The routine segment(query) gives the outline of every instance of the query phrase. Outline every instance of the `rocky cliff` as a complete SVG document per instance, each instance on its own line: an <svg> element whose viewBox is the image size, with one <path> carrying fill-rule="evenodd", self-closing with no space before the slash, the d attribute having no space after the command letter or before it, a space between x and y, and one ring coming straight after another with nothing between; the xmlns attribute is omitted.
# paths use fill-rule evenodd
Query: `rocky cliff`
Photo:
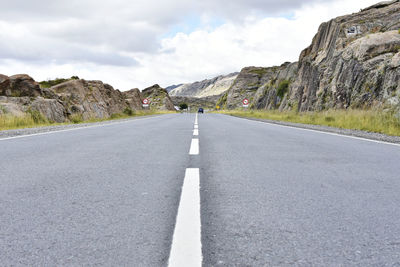
<svg viewBox="0 0 400 267"><path fill-rule="evenodd" d="M200 98L220 95L226 92L231 86L239 73L231 73L233 74L223 75L219 76L212 79L207 79L202 81L174 86L168 88L173 88L170 92L170 96L176 96L193 97Z"/></svg>
<svg viewBox="0 0 400 267"><path fill-rule="evenodd" d="M284 84L292 82L297 72L297 63L284 63L283 65L268 68L258 67L247 67L242 70L229 90L216 104L222 107L230 109L240 107L244 98L247 98L250 102L252 107L260 109L263 108L275 108L283 97L280 91L277 90Z"/></svg>
<svg viewBox="0 0 400 267"><path fill-rule="evenodd" d="M157 84L145 89L141 92L142 97L148 99L150 103L150 109L169 110L174 111L176 110L172 101L166 89L162 88Z"/></svg>
<svg viewBox="0 0 400 267"><path fill-rule="evenodd" d="M142 93L137 89L133 89L126 92L121 92L115 89L111 86L100 81L89 81L81 79L71 79L49 88L42 88L29 76L24 74L11 76L0 75L0 114L10 114L16 116L22 116L28 112L34 111L39 112L50 121L59 122L69 121L72 116L77 116L85 120L93 118L108 118L114 114L123 113L129 110L138 110L142 109L142 99L146 97L152 100L152 109L160 109L175 110L166 90L156 86L146 89Z"/></svg>
<svg viewBox="0 0 400 267"><path fill-rule="evenodd" d="M336 18L321 25L310 46L301 53L298 63L286 64L279 67L265 68L246 68L242 70L231 88L219 101L228 108L240 107L243 98L248 98L251 102L251 107L262 109L296 109L303 111L321 110L332 108L366 108L374 106L399 108L400 82L400 2L396 0L382 2L353 14Z"/></svg>

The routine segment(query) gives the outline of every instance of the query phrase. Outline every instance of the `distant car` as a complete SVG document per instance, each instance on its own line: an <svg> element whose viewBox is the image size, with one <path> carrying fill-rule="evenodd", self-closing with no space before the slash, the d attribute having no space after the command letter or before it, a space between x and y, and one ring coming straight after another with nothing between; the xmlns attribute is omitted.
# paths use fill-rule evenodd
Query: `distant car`
<svg viewBox="0 0 400 267"><path fill-rule="evenodd" d="M204 109L203 108L199 108L198 111L198 113L204 113Z"/></svg>

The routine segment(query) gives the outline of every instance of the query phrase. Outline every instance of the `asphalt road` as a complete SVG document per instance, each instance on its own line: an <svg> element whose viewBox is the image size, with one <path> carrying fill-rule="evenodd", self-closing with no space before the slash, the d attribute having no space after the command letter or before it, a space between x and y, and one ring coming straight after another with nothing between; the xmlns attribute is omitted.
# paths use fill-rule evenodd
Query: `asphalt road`
<svg viewBox="0 0 400 267"><path fill-rule="evenodd" d="M176 226L196 232L197 224L186 221L184 212L188 212L201 221L201 239L190 244L201 249L203 266L400 266L400 146L362 140L213 114L198 115L198 136L193 136L195 115L191 114L173 114L96 127L11 139L0 140L0 266L168 266L171 247L176 255L191 255L183 245L179 247ZM198 167L200 180L200 205L189 199L197 184L184 175L188 168L194 177ZM198 144L198 149L191 147Z"/></svg>

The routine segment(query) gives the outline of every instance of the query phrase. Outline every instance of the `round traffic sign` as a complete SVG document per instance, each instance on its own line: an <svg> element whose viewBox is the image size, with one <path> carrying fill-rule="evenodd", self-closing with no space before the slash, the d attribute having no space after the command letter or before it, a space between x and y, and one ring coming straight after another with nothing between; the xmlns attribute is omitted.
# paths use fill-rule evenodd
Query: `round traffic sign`
<svg viewBox="0 0 400 267"><path fill-rule="evenodd" d="M243 105L248 105L249 104L249 100L248 99L244 99L243 101Z"/></svg>
<svg viewBox="0 0 400 267"><path fill-rule="evenodd" d="M142 102L144 105L148 105L149 104L149 100L146 98L145 99L144 98Z"/></svg>

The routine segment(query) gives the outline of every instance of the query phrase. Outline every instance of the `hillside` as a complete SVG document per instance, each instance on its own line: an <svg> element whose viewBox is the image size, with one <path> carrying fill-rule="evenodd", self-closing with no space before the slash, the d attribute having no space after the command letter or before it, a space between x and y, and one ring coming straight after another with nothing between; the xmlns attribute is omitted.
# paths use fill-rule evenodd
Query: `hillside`
<svg viewBox="0 0 400 267"><path fill-rule="evenodd" d="M279 67L265 68L248 67L243 69L228 92L219 99L219 104L230 109L240 107L242 98L249 98L252 108L309 111L336 108L356 108L389 107L399 109L400 82L400 2L396 0L382 2L353 14L336 18L322 24L309 47L302 51L298 63L286 63Z"/></svg>
<svg viewBox="0 0 400 267"><path fill-rule="evenodd" d="M176 86L166 87L169 88L174 88L170 92L170 96L180 96L201 98L206 97L220 95L226 92L231 86L239 73L230 73L232 74L218 76L212 79L207 79L202 81L186 84Z"/></svg>

